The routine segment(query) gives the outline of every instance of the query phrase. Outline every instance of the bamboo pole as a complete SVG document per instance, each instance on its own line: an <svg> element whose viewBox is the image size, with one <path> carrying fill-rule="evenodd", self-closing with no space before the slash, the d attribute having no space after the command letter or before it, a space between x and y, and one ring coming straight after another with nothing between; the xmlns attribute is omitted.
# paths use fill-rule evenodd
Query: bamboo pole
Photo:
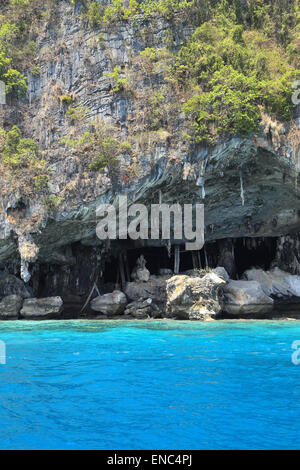
<svg viewBox="0 0 300 470"><path fill-rule="evenodd" d="M126 280L124 266L123 256L121 252L119 255L119 265L120 269L121 281L122 289L124 289L125 288Z"/></svg>
<svg viewBox="0 0 300 470"><path fill-rule="evenodd" d="M179 273L180 269L180 247L179 245L175 245L174 262L174 273L177 274Z"/></svg>

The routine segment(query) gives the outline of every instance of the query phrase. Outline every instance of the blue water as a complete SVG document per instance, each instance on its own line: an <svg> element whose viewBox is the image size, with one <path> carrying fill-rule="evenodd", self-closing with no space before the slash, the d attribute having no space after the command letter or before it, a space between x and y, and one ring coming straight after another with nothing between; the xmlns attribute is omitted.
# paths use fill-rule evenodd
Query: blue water
<svg viewBox="0 0 300 470"><path fill-rule="evenodd" d="M209 323L161 321L137 322L55 321L51 322L6 322L0 324L0 340L5 341L7 349L7 365L0 365L0 449L7 449L275 449L300 449L300 366L293 365L291 358L293 341L300 340L300 322L227 321Z"/></svg>

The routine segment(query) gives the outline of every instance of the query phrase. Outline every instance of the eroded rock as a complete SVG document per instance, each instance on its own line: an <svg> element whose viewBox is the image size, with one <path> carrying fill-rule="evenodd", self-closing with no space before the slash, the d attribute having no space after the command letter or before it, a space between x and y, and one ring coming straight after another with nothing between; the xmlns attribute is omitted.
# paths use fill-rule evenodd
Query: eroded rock
<svg viewBox="0 0 300 470"><path fill-rule="evenodd" d="M267 314L273 310L273 299L266 294L258 281L248 281L242 280L240 281L230 280L224 288L223 292L224 296L223 301L223 310L228 313L234 315L241 316L245 315L254 316Z"/></svg>
<svg viewBox="0 0 300 470"><path fill-rule="evenodd" d="M221 288L225 286L226 282L224 279L214 272L199 271L199 277L191 277L184 275L174 276L168 280L166 284L167 296L167 315L170 317L193 320L205 320L213 318L221 312Z"/></svg>
<svg viewBox="0 0 300 470"><path fill-rule="evenodd" d="M141 282L128 282L125 287L125 293L130 301L141 301L151 299L162 308L163 312L165 309L165 305L167 300L166 287L167 276L160 276L162 277L151 278L147 283Z"/></svg>
<svg viewBox="0 0 300 470"><path fill-rule="evenodd" d="M59 297L49 297L47 298L39 298L41 299L33 298L25 299L22 309L20 313L23 318L30 319L48 319L55 318L59 317L63 309L63 300Z"/></svg>
<svg viewBox="0 0 300 470"><path fill-rule="evenodd" d="M111 293L106 294L97 297L91 301L90 305L93 310L109 316L119 315L123 314L126 306L128 302L125 294L118 290L116 290Z"/></svg>
<svg viewBox="0 0 300 470"><path fill-rule="evenodd" d="M296 297L300 297L300 276L296 275L291 275L290 273L283 271L278 268L275 268L269 271L265 271L261 269L254 269L248 270L244 273L243 277L248 280L257 281L261 286L266 295L281 298Z"/></svg>
<svg viewBox="0 0 300 470"><path fill-rule="evenodd" d="M18 317L23 304L23 298L19 295L10 295L3 298L0 303L0 318L3 319L17 319Z"/></svg>
<svg viewBox="0 0 300 470"><path fill-rule="evenodd" d="M151 317L154 318L159 318L160 316L160 310L158 306L153 302L151 298L150 298L143 301L139 301L131 302L131 303L127 305L125 312L126 315L130 315L136 318L142 319Z"/></svg>

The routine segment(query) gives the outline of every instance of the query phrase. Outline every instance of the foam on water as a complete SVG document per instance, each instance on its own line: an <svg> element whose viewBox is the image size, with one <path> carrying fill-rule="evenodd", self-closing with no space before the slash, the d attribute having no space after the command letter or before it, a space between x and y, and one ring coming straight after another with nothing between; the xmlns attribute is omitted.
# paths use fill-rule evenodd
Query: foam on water
<svg viewBox="0 0 300 470"><path fill-rule="evenodd" d="M291 362L292 342L300 339L300 322L227 321L206 323L162 321L137 322L56 321L52 322L6 322L0 324L0 339L6 343L7 365L0 365L0 449L273 449L295 449L300 447L300 367Z"/></svg>

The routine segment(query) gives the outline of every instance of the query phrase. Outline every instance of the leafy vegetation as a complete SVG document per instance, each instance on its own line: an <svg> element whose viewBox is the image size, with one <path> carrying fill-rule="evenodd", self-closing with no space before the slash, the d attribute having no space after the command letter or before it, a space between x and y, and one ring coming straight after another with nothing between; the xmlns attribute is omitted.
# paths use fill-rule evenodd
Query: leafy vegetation
<svg viewBox="0 0 300 470"><path fill-rule="evenodd" d="M60 99L61 103L63 103L67 105L71 104L73 101L73 100L72 96L68 95L63 95L59 97L61 98Z"/></svg>
<svg viewBox="0 0 300 470"><path fill-rule="evenodd" d="M0 149L0 153L2 158L2 162L8 166L12 170L16 170L27 167L40 168L43 166L43 161L39 159L39 145L32 139L22 137L21 129L14 125L10 131L6 132L2 129L0 131L2 145Z"/></svg>
<svg viewBox="0 0 300 470"><path fill-rule="evenodd" d="M103 171L107 167L111 169L117 166L118 162L117 155L120 149L120 144L118 140L110 136L104 136L99 146L99 153L93 163L90 164L90 169L93 171Z"/></svg>
<svg viewBox="0 0 300 470"><path fill-rule="evenodd" d="M108 47L105 52L106 76L111 79L113 94L131 90L126 95L126 123L120 122L117 129L108 128L103 122L90 122L92 111L76 101L71 89L57 83L52 104L49 93L48 111L55 113L58 107L61 114L65 113L66 119L47 133L46 141L52 143L64 143L66 151L85 162L85 168L95 172L107 170L112 174L117 171L119 158L123 153L126 163L140 155L126 140L126 134L136 136L135 144L147 152L154 148L153 142L176 143L181 137L185 144L192 142L208 144L230 135L255 135L259 130L262 114L282 120L289 120L293 114L292 93L292 82L300 78L299 62L300 46L300 13L299 0L115 0L109 2L81 0L82 24L90 30L88 34L86 66L90 66L89 48L98 48L103 51L104 32ZM26 95L26 76L39 75L40 69L33 59L37 51L36 40L42 20L48 20L51 12L55 10L58 2L54 0L0 0L1 7L0 24L0 79L6 83L7 93L16 98ZM0 150L2 163L10 175L32 170L31 180L36 193L44 196L46 205L53 210L61 202L49 195L48 178L38 145L35 141L24 137L17 126L8 131L0 130ZM131 22L130 28L136 32L139 43L144 49L138 53L126 44L126 66L116 63L114 54L110 55L109 42L111 31L121 22ZM99 71L93 70L88 88L98 90ZM111 96L112 110L117 109L118 96ZM80 0L71 0L75 11L77 13ZM155 34L159 24L162 35ZM135 103L129 103L133 96ZM134 167L131 173L138 173Z"/></svg>
<svg viewBox="0 0 300 470"><path fill-rule="evenodd" d="M82 105L78 104L71 107L72 106L70 106L67 111L66 114L71 122L81 120L88 116L89 110L90 109ZM66 101L69 102L69 100Z"/></svg>
<svg viewBox="0 0 300 470"><path fill-rule="evenodd" d="M17 97L25 96L27 87L24 71L35 55L37 51L37 45L34 40L34 28L43 17L45 10L50 12L55 4L55 0L1 0L0 28L0 78L6 85L6 90L7 94ZM34 76L39 73L38 69L34 66L32 72Z"/></svg>
<svg viewBox="0 0 300 470"><path fill-rule="evenodd" d="M169 20L173 19L175 15L181 15L186 12L191 13L196 9L197 0L147 0L143 1L135 0L112 0L108 6L95 1L85 2L87 4L86 17L90 25L95 26L93 27L109 24L113 22L124 21L135 19L139 14L146 19L155 16L162 16Z"/></svg>
<svg viewBox="0 0 300 470"><path fill-rule="evenodd" d="M131 144L127 141L123 141L117 138L116 133L116 129L102 121L98 120L89 122L93 129L92 132L88 131L84 132L79 137L74 139L69 137L61 138L61 142L71 149L77 154L81 156L87 156L91 162L89 165L90 170L95 171L103 171L106 167L111 173L118 169L117 168L119 163L118 156L123 153L127 153L131 151Z"/></svg>
<svg viewBox="0 0 300 470"><path fill-rule="evenodd" d="M102 75L112 78L114 83L114 87L111 91L112 93L116 93L122 91L128 81L128 79L121 76L121 67L119 66L115 66L113 72L106 72Z"/></svg>
<svg viewBox="0 0 300 470"><path fill-rule="evenodd" d="M292 83L299 75L300 71L295 69L289 62L283 46L278 44L267 36L264 32L244 30L242 26L237 24L234 15L230 18L224 15L219 15L214 21L206 22L196 29L191 39L178 53L174 67L173 72L179 84L186 90L193 90L193 95L183 106L184 112L192 118L192 128L195 134L196 141L211 141L218 135L255 132L259 126L261 110L284 119L290 119L292 108Z"/></svg>
<svg viewBox="0 0 300 470"><path fill-rule="evenodd" d="M47 207L48 211L53 212L57 211L57 210L59 206L64 200L64 198L59 196L53 195L55 194L51 194L42 198L42 203Z"/></svg>
<svg viewBox="0 0 300 470"><path fill-rule="evenodd" d="M34 177L35 189L36 193L38 194L42 194L48 190L48 185L49 179L48 175L42 174L41 174Z"/></svg>
<svg viewBox="0 0 300 470"><path fill-rule="evenodd" d="M6 91L8 95L14 92L19 96L23 96L26 92L26 80L24 75L13 67L13 59L10 55L11 49L11 42L17 38L18 30L17 26L9 21L5 22L3 16L0 17L0 80L4 81L6 85Z"/></svg>

